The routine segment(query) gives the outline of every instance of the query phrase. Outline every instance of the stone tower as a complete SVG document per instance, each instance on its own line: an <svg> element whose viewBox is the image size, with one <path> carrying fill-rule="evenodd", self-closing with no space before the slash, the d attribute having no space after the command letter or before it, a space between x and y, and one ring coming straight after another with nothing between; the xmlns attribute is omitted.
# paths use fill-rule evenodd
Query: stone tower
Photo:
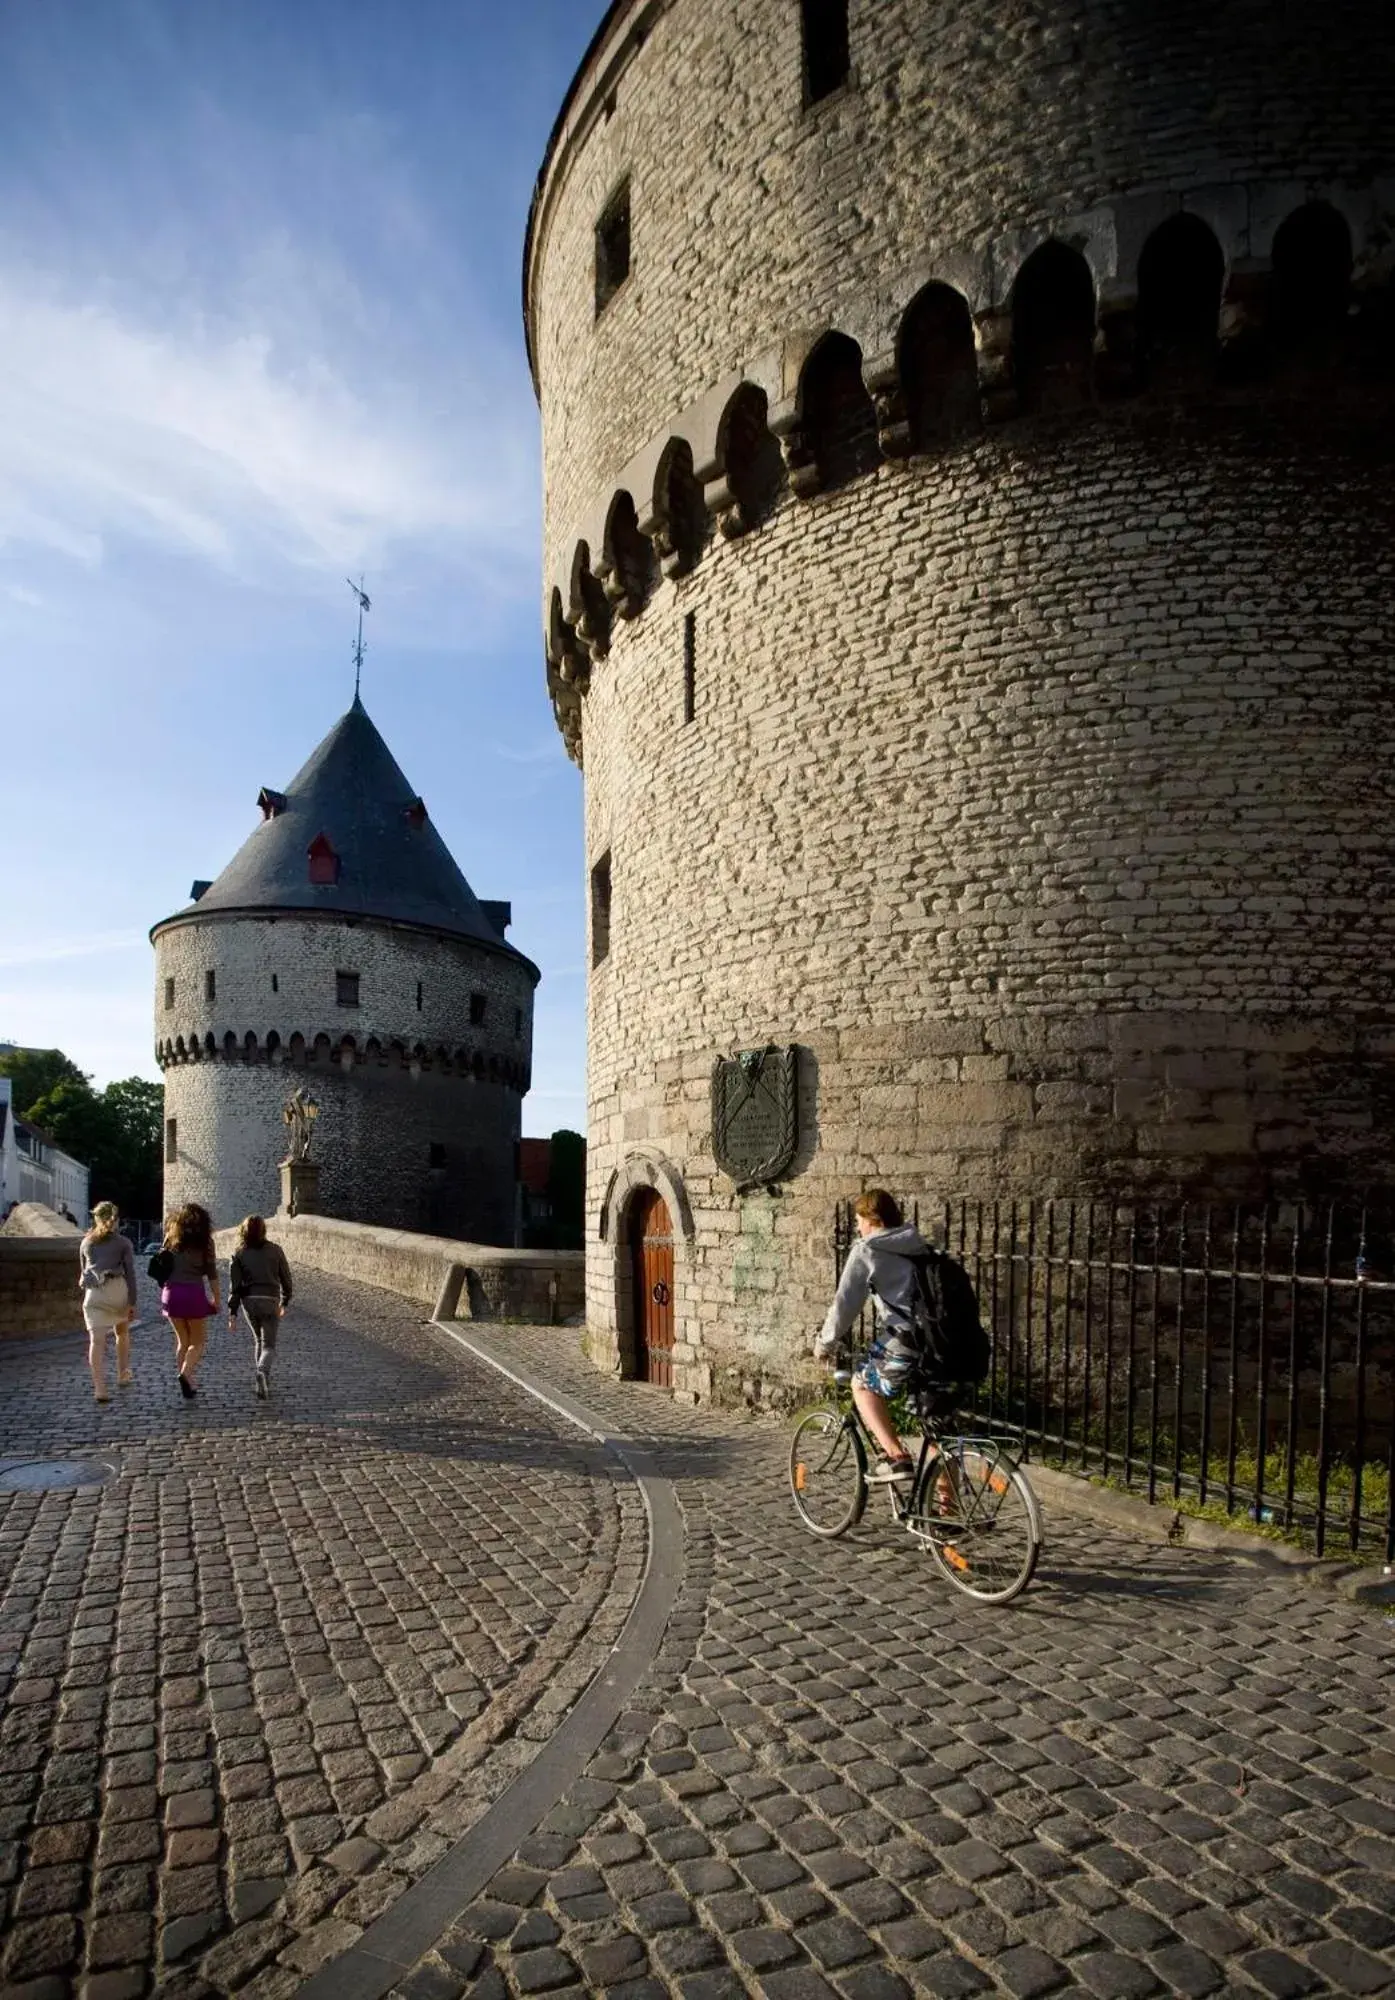
<svg viewBox="0 0 1395 2000"><path fill-rule="evenodd" d="M1395 1179L1395 834L1391 247L1395 242L1395 68L1380 0L1307 8L1103 0L615 0L555 123L529 222L523 294L545 453L545 637L549 685L568 748L585 769L592 962L589 995L589 1328L597 1360L639 1366L647 1301L669 1294L674 1381L700 1394L776 1377L804 1347L827 1299L833 1202L872 1181L911 1193L1245 1195L1360 1190ZM799 1149L775 1188L743 1189L715 1163L710 1086L713 1058L770 1044L798 1047ZM642 1230L674 1264L651 1286Z"/></svg>
<svg viewBox="0 0 1395 2000"><path fill-rule="evenodd" d="M535 967L504 939L510 906L478 901L358 698L285 790L260 792L261 822L215 882L194 884L194 902L154 927L156 1054L166 1081L166 1209L198 1200L223 1227L249 1212L271 1213L278 1200L278 1163L287 1150L282 1106L298 1084L320 1104L316 1149L322 1160L320 1206L337 1217L494 1243L513 1242L521 1100L529 1085Z"/></svg>

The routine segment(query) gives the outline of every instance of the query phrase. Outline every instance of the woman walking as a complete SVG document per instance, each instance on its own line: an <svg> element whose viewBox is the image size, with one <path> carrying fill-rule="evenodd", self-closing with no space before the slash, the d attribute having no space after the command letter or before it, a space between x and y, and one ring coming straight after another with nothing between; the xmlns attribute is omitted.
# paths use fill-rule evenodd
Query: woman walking
<svg viewBox="0 0 1395 2000"><path fill-rule="evenodd" d="M170 1260L162 1285L161 1306L175 1334L178 1377L182 1395L191 1400L196 1394L195 1373L205 1350L208 1319L220 1309L220 1289L211 1220L207 1211L197 1204L186 1204L167 1224L163 1246Z"/></svg>
<svg viewBox="0 0 1395 2000"><path fill-rule="evenodd" d="M260 1215L249 1215L239 1229L239 1247L231 1259L228 1322L231 1331L235 1327L239 1306L253 1335L256 1395L264 1400L268 1394L270 1370L275 1351L279 1322L292 1298L292 1282L287 1261L281 1247L267 1238L265 1221Z"/></svg>
<svg viewBox="0 0 1395 2000"><path fill-rule="evenodd" d="M83 1314L89 1337L89 1364L96 1403L110 1403L106 1374L106 1354L108 1335L115 1333L118 1387L131 1383L129 1340L131 1319L137 1300L133 1245L117 1228L119 1217L115 1204L103 1200L93 1210L93 1227L82 1239L80 1247L80 1281Z"/></svg>

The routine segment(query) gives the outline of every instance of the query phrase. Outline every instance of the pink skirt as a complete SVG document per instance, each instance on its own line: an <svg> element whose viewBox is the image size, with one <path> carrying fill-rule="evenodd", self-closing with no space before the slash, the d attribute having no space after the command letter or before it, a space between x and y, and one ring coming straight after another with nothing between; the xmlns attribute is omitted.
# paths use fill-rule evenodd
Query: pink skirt
<svg viewBox="0 0 1395 2000"><path fill-rule="evenodd" d="M191 1281L175 1281L164 1286L161 1293L161 1307L166 1316L172 1319L193 1320L212 1316L214 1309L203 1283Z"/></svg>

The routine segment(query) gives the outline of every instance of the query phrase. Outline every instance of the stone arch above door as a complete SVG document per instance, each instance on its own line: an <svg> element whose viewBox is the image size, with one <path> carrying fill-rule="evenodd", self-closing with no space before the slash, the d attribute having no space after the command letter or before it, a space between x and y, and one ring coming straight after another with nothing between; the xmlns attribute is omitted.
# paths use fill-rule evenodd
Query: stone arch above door
<svg viewBox="0 0 1395 2000"><path fill-rule="evenodd" d="M653 1188L663 1195L675 1228L688 1244L694 1240L695 1230L690 1203L679 1171L663 1156L656 1153L636 1152L626 1158L612 1174L603 1196L598 1218L598 1236L601 1241L617 1242L617 1224L624 1214L631 1195L638 1188Z"/></svg>

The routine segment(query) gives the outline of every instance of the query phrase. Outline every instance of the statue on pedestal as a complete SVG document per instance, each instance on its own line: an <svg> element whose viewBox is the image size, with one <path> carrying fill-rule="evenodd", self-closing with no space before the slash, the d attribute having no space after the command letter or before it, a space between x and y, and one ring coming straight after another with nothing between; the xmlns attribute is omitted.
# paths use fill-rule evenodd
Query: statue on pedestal
<svg viewBox="0 0 1395 2000"><path fill-rule="evenodd" d="M281 1164L282 1208L288 1216L317 1212L320 1163L310 1158L314 1127L320 1108L302 1087L297 1087L283 1108L283 1120L288 1130L289 1155Z"/></svg>

